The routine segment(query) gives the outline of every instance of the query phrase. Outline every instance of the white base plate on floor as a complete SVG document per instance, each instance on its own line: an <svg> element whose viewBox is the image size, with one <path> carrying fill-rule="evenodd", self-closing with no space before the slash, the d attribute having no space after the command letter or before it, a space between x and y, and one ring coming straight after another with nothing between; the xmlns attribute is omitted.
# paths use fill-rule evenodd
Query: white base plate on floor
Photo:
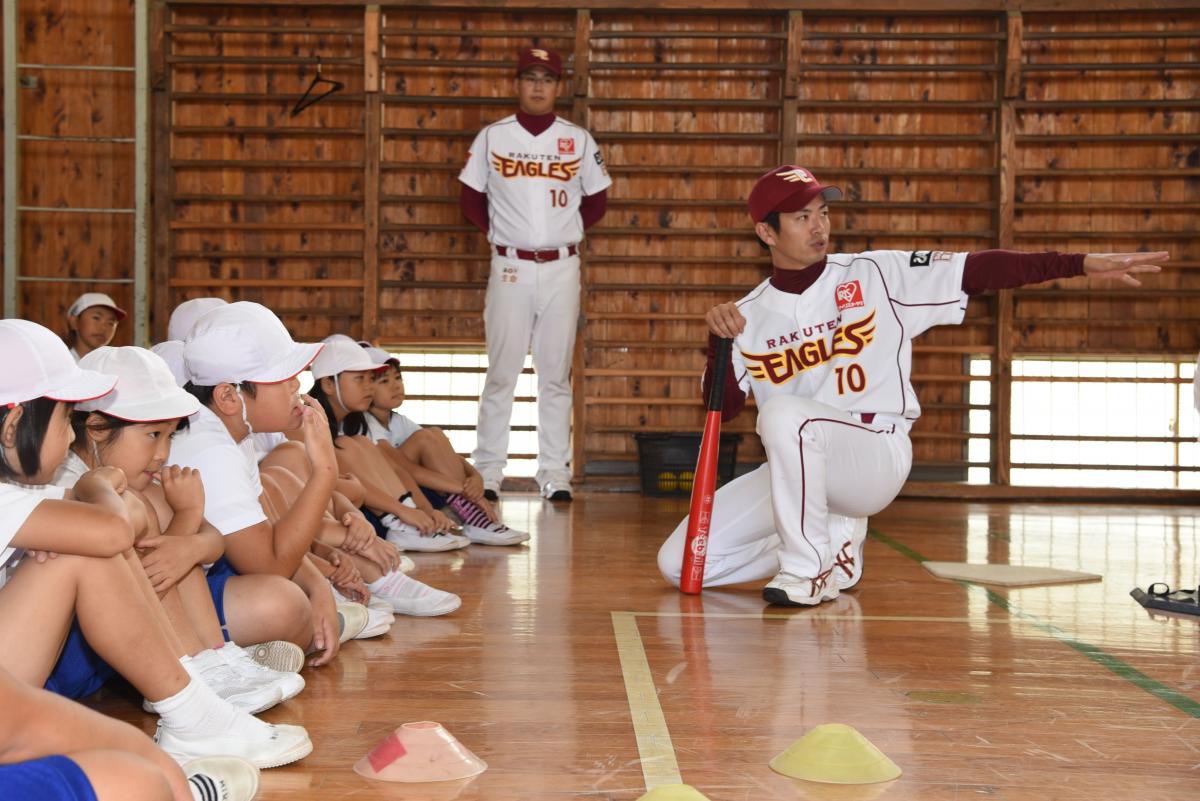
<svg viewBox="0 0 1200 801"><path fill-rule="evenodd" d="M997 564L975 564L956 562L939 562L925 561L922 565L936 577L951 580L959 580L974 583L1013 587L1047 585L1095 581L1103 578L1100 574L1043 567Z"/></svg>

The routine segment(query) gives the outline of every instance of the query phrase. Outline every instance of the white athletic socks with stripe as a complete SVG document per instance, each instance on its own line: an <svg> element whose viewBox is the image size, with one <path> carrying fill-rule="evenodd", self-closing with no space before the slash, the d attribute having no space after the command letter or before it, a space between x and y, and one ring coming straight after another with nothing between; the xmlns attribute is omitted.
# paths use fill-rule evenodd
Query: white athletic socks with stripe
<svg viewBox="0 0 1200 801"><path fill-rule="evenodd" d="M269 732L269 725L236 708L216 695L203 681L191 676L189 671L190 682L174 696L149 704L153 711L159 715L164 728L183 734L214 736L229 734L246 737L266 737ZM179 661L186 666L190 658L185 656Z"/></svg>

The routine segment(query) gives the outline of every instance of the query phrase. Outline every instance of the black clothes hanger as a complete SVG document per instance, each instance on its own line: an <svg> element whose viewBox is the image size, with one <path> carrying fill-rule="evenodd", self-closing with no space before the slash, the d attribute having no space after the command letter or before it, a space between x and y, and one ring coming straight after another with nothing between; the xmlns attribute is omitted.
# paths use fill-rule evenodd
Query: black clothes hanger
<svg viewBox="0 0 1200 801"><path fill-rule="evenodd" d="M294 117L306 109L338 91L342 90L345 85L339 81L324 78L321 73L321 61L318 56L316 73L303 95L294 105L289 116ZM314 96L313 91L320 85L329 85L328 89Z"/></svg>

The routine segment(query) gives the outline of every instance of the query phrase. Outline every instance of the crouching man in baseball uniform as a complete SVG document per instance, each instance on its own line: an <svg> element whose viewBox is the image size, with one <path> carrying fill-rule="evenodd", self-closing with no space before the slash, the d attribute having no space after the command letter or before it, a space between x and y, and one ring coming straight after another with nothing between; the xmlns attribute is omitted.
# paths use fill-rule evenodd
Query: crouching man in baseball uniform
<svg viewBox="0 0 1200 801"><path fill-rule="evenodd" d="M590 132L554 115L562 68L561 57L550 49L530 48L520 53L514 87L520 111L484 128L476 137L459 178L462 185L460 203L466 218L487 234L493 252L484 313L489 366L480 404L474 462L483 479L486 498L496 500L507 456L514 389L530 348L538 381L538 481L543 497L558 501L571 501L570 418L572 403L570 372L579 313L580 269L578 247L586 229L604 215L607 188L611 183L602 157Z"/></svg>
<svg viewBox="0 0 1200 801"><path fill-rule="evenodd" d="M807 169L785 164L760 177L749 194L748 207L758 238L771 252L774 274L739 301L714 306L706 316L710 334L708 385L717 337L733 338L725 392L724 420L736 417L751 391L759 407L757 427L769 461L719 490L715 497L703 586L715 586L769 578L762 597L771 604L809 606L835 598L861 579L868 516L880 512L896 497L910 471L913 450L907 433L921 412L910 380L912 339L933 326L961 323L971 294L1081 275L1117 278L1130 285L1140 285L1134 274L1158 272L1168 253L1078 254L1010 252L883 251L827 255L831 225L827 203L843 196L839 188L822 185ZM678 585L687 524L685 518L659 551L658 566L668 580Z"/></svg>

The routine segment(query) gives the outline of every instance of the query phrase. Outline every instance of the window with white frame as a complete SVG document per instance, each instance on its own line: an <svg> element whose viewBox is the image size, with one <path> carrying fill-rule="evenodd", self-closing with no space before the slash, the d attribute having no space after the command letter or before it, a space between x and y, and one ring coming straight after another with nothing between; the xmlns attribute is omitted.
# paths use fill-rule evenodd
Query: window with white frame
<svg viewBox="0 0 1200 801"><path fill-rule="evenodd" d="M1194 362L1189 359L1152 360L1115 357L1085 360L1041 357L1014 359L1012 374L1010 480L1013 485L1200 489L1200 432L1193 397ZM969 433L975 435L968 442L970 462L988 461L989 412L969 414ZM981 377L969 385L970 405L990 403L991 384L984 379L992 371L989 359L972 359L970 375ZM969 468L969 480L977 484L989 480L990 469L977 466Z"/></svg>

